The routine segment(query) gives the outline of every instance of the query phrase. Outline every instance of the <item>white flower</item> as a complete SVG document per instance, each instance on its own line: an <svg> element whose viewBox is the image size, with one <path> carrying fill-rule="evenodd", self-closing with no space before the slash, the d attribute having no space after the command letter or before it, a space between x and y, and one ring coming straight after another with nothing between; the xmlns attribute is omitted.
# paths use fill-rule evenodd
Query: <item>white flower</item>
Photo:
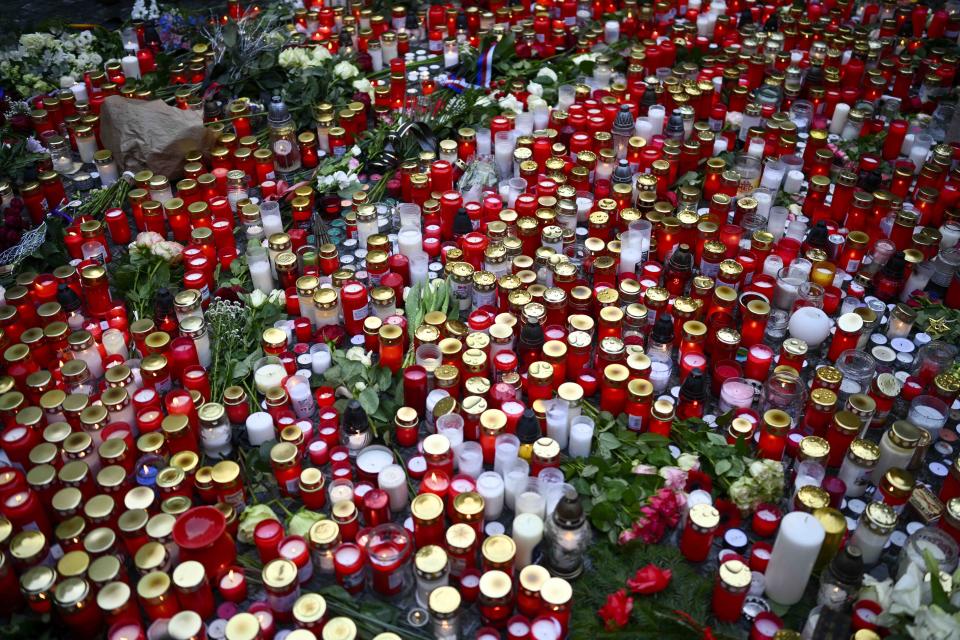
<svg viewBox="0 0 960 640"><path fill-rule="evenodd" d="M248 298L248 303L250 307L254 309L258 309L264 305L267 301L267 295L258 289L254 289L251 293Z"/></svg>
<svg viewBox="0 0 960 640"><path fill-rule="evenodd" d="M872 600L878 603L883 611L886 611L890 606L893 583L891 579L878 580L866 573L863 581L863 585L858 598Z"/></svg>
<svg viewBox="0 0 960 640"><path fill-rule="evenodd" d="M140 232L133 243L131 243L129 247L131 251L142 249L150 249L155 244L159 242L164 241L164 237L158 233L150 231Z"/></svg>
<svg viewBox="0 0 960 640"><path fill-rule="evenodd" d="M916 612L912 624L906 625L911 638L918 640L960 640L960 626L956 615L951 616L942 610L939 606L934 605L929 607L925 607Z"/></svg>
<svg viewBox="0 0 960 640"><path fill-rule="evenodd" d="M479 107L486 107L492 105L492 101L487 95L482 95L475 100L475 105Z"/></svg>
<svg viewBox="0 0 960 640"><path fill-rule="evenodd" d="M359 157L360 156L362 152L361 148L357 145L355 145L349 150L349 154L355 157Z"/></svg>
<svg viewBox="0 0 960 640"><path fill-rule="evenodd" d="M541 97L543 94L543 86L536 82L530 81L527 86L526 89L528 93L537 97Z"/></svg>
<svg viewBox="0 0 960 640"><path fill-rule="evenodd" d="M895 615L904 614L911 615L921 607L921 588L923 580L923 573L917 565L911 564L906 573L894 584L891 594L889 613Z"/></svg>
<svg viewBox="0 0 960 640"><path fill-rule="evenodd" d="M555 82L559 79L556 73L550 69L546 67L542 67L538 72L536 79L546 78L552 82Z"/></svg>
<svg viewBox="0 0 960 640"><path fill-rule="evenodd" d="M729 111L726 115L726 123L732 127L739 128L743 118L743 113L736 111Z"/></svg>
<svg viewBox="0 0 960 640"><path fill-rule="evenodd" d="M372 97L374 93L374 88L372 84L367 78L362 78L353 81L352 85L355 90L359 92L368 94Z"/></svg>
<svg viewBox="0 0 960 640"><path fill-rule="evenodd" d="M678 466L685 471L696 470L700 469L700 462L698 457L696 454L688 453L682 453L676 460Z"/></svg>
<svg viewBox="0 0 960 640"><path fill-rule="evenodd" d="M595 62L599 58L599 53L592 52L590 53L581 54L572 58L572 62L576 65L580 64L587 61Z"/></svg>
<svg viewBox="0 0 960 640"><path fill-rule="evenodd" d="M164 259L171 263L175 263L179 261L185 248L177 242L163 240L152 245L151 252L156 256Z"/></svg>
<svg viewBox="0 0 960 640"><path fill-rule="evenodd" d="M498 104L499 108L504 111L512 111L515 113L523 113L523 105L518 101L516 97L511 94L500 100Z"/></svg>
<svg viewBox="0 0 960 640"><path fill-rule="evenodd" d="M279 306L285 306L285 292L281 289L275 289L268 295L268 302L274 305Z"/></svg>
<svg viewBox="0 0 960 640"><path fill-rule="evenodd" d="M527 104L528 110L532 111L537 108L541 106L547 106L547 102L541 98L531 94L527 99Z"/></svg>
<svg viewBox="0 0 960 640"><path fill-rule="evenodd" d="M335 65L333 70L335 75L345 80L359 75L359 69L354 65L347 61L341 61Z"/></svg>
<svg viewBox="0 0 960 640"><path fill-rule="evenodd" d="M365 351L362 347L354 346L347 351L345 355L348 360L359 362L366 366L372 366L372 351Z"/></svg>

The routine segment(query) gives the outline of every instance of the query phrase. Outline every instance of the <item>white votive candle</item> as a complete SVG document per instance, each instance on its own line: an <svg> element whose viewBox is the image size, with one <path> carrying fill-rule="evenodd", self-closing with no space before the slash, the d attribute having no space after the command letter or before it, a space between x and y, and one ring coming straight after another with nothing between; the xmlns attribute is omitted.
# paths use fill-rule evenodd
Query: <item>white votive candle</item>
<svg viewBox="0 0 960 640"><path fill-rule="evenodd" d="M390 508L392 512L397 513L403 511L407 505L408 501L408 488L406 480L406 475L402 467L395 464L391 464L381 470L378 475L378 487L389 495Z"/></svg>
<svg viewBox="0 0 960 640"><path fill-rule="evenodd" d="M483 459L482 448L478 442L465 442L459 448L457 452L457 459L459 472L474 478L476 478L483 472Z"/></svg>
<svg viewBox="0 0 960 640"><path fill-rule="evenodd" d="M533 552L543 537L543 519L537 515L532 513L521 513L516 516L513 521L511 535L516 545L516 553L514 561L515 570L522 569L533 562Z"/></svg>
<svg viewBox="0 0 960 640"><path fill-rule="evenodd" d="M282 379L286 376L286 371L282 364L274 363L269 363L263 365L257 369L254 375L255 385L257 389L261 394L265 394L271 389L276 388L281 386Z"/></svg>
<svg viewBox="0 0 960 640"><path fill-rule="evenodd" d="M835 107L829 130L830 134L840 135L847 121L851 107L845 103L838 103Z"/></svg>
<svg viewBox="0 0 960 640"><path fill-rule="evenodd" d="M790 170L787 174L783 187L783 190L788 193L793 194L798 193L801 189L804 178L804 174L798 170Z"/></svg>
<svg viewBox="0 0 960 640"><path fill-rule="evenodd" d="M547 435L558 443L561 450L567 449L569 437L569 433L566 402L561 400L552 401L547 409Z"/></svg>
<svg viewBox="0 0 960 640"><path fill-rule="evenodd" d="M505 488L503 480L500 474L488 471L480 474L476 480L476 490L484 500L484 520L491 521L498 519L502 513L504 505Z"/></svg>
<svg viewBox="0 0 960 640"><path fill-rule="evenodd" d="M586 416L580 416L573 421L570 427L570 436L568 448L568 454L572 457L587 457L590 455L594 430L594 424L593 420Z"/></svg>
<svg viewBox="0 0 960 640"><path fill-rule="evenodd" d="M139 63L137 57L133 55L128 55L121 58L121 65L124 75L128 79L138 79L141 77Z"/></svg>

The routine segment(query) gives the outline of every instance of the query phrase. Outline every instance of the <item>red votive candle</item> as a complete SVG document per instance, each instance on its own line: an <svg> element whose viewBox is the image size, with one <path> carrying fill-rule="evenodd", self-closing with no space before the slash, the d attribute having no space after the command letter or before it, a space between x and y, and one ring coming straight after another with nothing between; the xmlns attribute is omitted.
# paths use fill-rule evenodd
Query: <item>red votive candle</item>
<svg viewBox="0 0 960 640"><path fill-rule="evenodd" d="M784 624L781 618L772 612L764 611L757 615L751 628L750 635L750 640L772 640L778 631L783 628Z"/></svg>
<svg viewBox="0 0 960 640"><path fill-rule="evenodd" d="M764 573L766 569L770 559L772 551L772 544L760 541L753 544L748 560L749 565L752 571Z"/></svg>
<svg viewBox="0 0 960 640"><path fill-rule="evenodd" d="M337 583L348 592L355 595L363 591L365 581L364 560L364 555L360 547L356 544L348 542L338 546L334 553L334 569Z"/></svg>
<svg viewBox="0 0 960 640"><path fill-rule="evenodd" d="M235 603L241 603L247 598L247 584L243 568L236 566L231 566L221 574L217 582L220 595L224 600Z"/></svg>
<svg viewBox="0 0 960 640"><path fill-rule="evenodd" d="M712 610L716 618L723 622L734 623L740 619L743 605L749 589L752 578L752 574L749 567L741 561L734 559L722 563L719 568L712 595Z"/></svg>
<svg viewBox="0 0 960 640"><path fill-rule="evenodd" d="M694 562L702 562L707 558L713 541L714 534L719 524L720 516L716 508L707 504L698 504L691 508L681 536L679 547L681 552L687 560Z"/></svg>
<svg viewBox="0 0 960 640"><path fill-rule="evenodd" d="M279 521L272 519L268 519L257 524L254 530L254 541L263 565L279 556L278 546L284 534L282 525Z"/></svg>
<svg viewBox="0 0 960 640"><path fill-rule="evenodd" d="M764 344L755 344L748 349L747 361L744 367L744 375L746 378L760 381L765 381L768 375L773 360L774 352L770 347Z"/></svg>
<svg viewBox="0 0 960 640"><path fill-rule="evenodd" d="M757 507L752 519L752 528L755 533L762 537L770 537L775 534L779 526L782 517L782 513L779 508L772 504L764 503Z"/></svg>

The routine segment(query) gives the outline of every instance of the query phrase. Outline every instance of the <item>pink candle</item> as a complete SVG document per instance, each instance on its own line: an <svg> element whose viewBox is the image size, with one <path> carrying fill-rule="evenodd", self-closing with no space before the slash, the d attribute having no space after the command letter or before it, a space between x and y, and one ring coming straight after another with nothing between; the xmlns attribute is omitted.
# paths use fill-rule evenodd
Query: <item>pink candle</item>
<svg viewBox="0 0 960 640"><path fill-rule="evenodd" d="M732 378L725 381L722 386L720 396L720 404L721 410L726 411L738 408L751 408L754 397L754 386L742 378Z"/></svg>

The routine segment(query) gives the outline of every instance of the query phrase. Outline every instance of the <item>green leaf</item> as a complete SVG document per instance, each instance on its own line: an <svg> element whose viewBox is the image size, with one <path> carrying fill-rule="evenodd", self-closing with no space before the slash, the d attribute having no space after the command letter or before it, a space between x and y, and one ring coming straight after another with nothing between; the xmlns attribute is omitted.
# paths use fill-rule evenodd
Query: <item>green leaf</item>
<svg viewBox="0 0 960 640"><path fill-rule="evenodd" d="M380 397L374 389L368 387L361 392L358 399L360 404L368 416L373 415L378 409L380 402Z"/></svg>
<svg viewBox="0 0 960 640"><path fill-rule="evenodd" d="M594 505L590 514L590 519L594 526L601 531L610 531L614 526L617 516L616 510L612 504L608 502L602 502Z"/></svg>
<svg viewBox="0 0 960 640"><path fill-rule="evenodd" d="M617 436L609 432L604 432L599 435L598 439L600 446L610 451L617 449L621 446L621 443Z"/></svg>
<svg viewBox="0 0 960 640"><path fill-rule="evenodd" d="M582 471L580 475L584 478L589 478L595 476L599 470L599 467L595 465L587 465Z"/></svg>
<svg viewBox="0 0 960 640"><path fill-rule="evenodd" d="M715 466L714 470L717 475L724 475L730 471L733 466L732 462L728 459L720 459Z"/></svg>

